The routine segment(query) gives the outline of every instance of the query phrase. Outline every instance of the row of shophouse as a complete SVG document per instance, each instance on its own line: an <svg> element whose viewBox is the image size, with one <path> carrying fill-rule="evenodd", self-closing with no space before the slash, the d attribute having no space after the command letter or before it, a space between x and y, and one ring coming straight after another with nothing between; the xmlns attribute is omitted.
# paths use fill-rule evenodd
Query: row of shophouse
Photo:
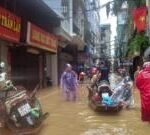
<svg viewBox="0 0 150 135"><path fill-rule="evenodd" d="M126 4L124 4L121 8L117 15L117 36L115 42L116 47L115 48L115 56L118 58L124 57L126 56L127 48L127 42L130 36L129 34L131 34L131 31L128 30L128 16L129 16L128 12L128 8Z"/></svg>
<svg viewBox="0 0 150 135"><path fill-rule="evenodd" d="M93 11L92 4L96 0L31 0L19 1L21 0L1 0L0 3L0 60L6 62L6 70L9 76L13 80L15 84L24 86L32 90L38 83L41 88L48 86L47 81L48 79L52 80L52 85L58 85L60 76L64 69L66 63L71 63L77 72L80 67L90 66L92 63L92 48L97 41L98 43L97 31L94 31L93 27L94 26L90 23L92 19L93 23L95 18L94 11L92 17L93 18L88 18L88 14L93 12L89 12L88 11Z"/></svg>

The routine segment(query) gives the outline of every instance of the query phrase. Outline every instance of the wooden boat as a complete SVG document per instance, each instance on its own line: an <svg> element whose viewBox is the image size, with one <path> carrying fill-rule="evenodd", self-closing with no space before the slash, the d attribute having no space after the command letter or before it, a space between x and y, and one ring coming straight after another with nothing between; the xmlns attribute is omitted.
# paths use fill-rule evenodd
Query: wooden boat
<svg viewBox="0 0 150 135"><path fill-rule="evenodd" d="M35 88L32 93L28 93L27 95L31 98L28 98L28 101L32 107L38 107L39 109L39 115L38 119L35 120L33 125L32 126L19 126L17 127L13 120L12 122L11 115L13 113L6 113L6 108L3 103L1 99L0 101L0 113L1 111L0 120L0 127L4 129L5 128L6 128L12 132L13 134L18 135L22 135L37 134L38 132L41 128L43 124L42 124L46 118L48 118L49 114L48 112L44 113L43 113L41 105L39 101L35 96L36 92L37 89ZM1 96L2 95L6 95L8 96L7 99L12 98L13 100L15 95L16 97L16 92L20 94L20 95L26 93L27 93L27 91L24 87L20 86L14 87L18 90L15 91L13 90L7 91L3 91L0 92L0 97L2 98L4 96ZM13 106L16 108L14 108L16 111L19 107L17 106L21 106L24 102L25 101L20 99L19 101L23 101ZM22 119L26 117L26 115L24 116L22 116L20 120L21 121L21 124L20 123L18 125L20 124L21 125L22 123L27 123ZM2 92L3 92L5 93L3 94ZM13 108L11 108L12 109L13 111ZM10 98L9 96L10 94ZM19 117L18 120L19 121Z"/></svg>
<svg viewBox="0 0 150 135"><path fill-rule="evenodd" d="M10 123L12 122L7 123L7 126L11 131L12 132L16 135L24 135L37 134L40 130L41 129L43 124L42 124L45 119L49 116L49 113L47 113L43 114L44 115L40 118L42 119L39 119L38 123L34 126L29 128L17 128L12 124Z"/></svg>
<svg viewBox="0 0 150 135"><path fill-rule="evenodd" d="M42 126L41 124L40 126L39 126L35 128L25 128L21 129L15 128L9 126L9 131L10 129L12 133L16 135L28 135L35 134L39 132Z"/></svg>
<svg viewBox="0 0 150 135"><path fill-rule="evenodd" d="M113 104L115 105L108 105L104 104L100 101L101 100L97 101L93 99L93 95L95 94L94 90L90 87L89 86L87 87L89 92L88 98L89 102L89 106L94 110L100 112L98 111L103 112L118 112L122 110L124 105L122 104L124 103ZM109 94L109 95L113 94L111 93L109 85L106 85L105 84L101 85L103 87L101 87L102 89L100 93L100 95L104 92L110 93ZM99 98L102 99L102 97Z"/></svg>
<svg viewBox="0 0 150 135"><path fill-rule="evenodd" d="M99 102L97 102L92 99L90 99L89 102L89 106L95 111L100 112L98 111L105 112L118 112L122 110L123 108L123 104L119 104L111 106L108 106Z"/></svg>

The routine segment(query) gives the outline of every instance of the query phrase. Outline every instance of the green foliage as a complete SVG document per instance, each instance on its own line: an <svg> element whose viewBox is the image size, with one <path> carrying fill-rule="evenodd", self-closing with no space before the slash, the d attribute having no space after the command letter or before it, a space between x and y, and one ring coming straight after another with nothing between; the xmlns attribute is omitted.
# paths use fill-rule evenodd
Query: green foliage
<svg viewBox="0 0 150 135"><path fill-rule="evenodd" d="M143 34L145 33L139 33L134 36L136 37L132 37L131 39L129 39L128 43L127 52L127 56L134 56L138 54L139 55L143 55L144 51L148 48L146 47L149 47L149 38L148 37Z"/></svg>
<svg viewBox="0 0 150 135"><path fill-rule="evenodd" d="M146 0L128 0L128 4L130 4L130 1L134 1L134 2L137 8L138 7L139 7L146 4Z"/></svg>
<svg viewBox="0 0 150 135"><path fill-rule="evenodd" d="M143 55L143 54L145 50L149 45L149 38L143 33L138 33L134 31L133 22L132 16L131 13L133 9L141 6L146 5L146 0L114 0L114 2L112 10L113 14L115 14L117 16L120 11L121 13L121 8L124 3L127 2L128 8L128 17L127 21L128 21L127 25L128 33L127 33L129 38L130 37L131 37L128 41L127 51L126 55L128 56Z"/></svg>

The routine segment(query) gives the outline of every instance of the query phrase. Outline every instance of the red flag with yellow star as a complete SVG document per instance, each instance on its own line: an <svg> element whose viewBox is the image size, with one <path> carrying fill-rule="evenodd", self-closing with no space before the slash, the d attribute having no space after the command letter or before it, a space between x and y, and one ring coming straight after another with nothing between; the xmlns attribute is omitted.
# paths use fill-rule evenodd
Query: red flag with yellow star
<svg viewBox="0 0 150 135"><path fill-rule="evenodd" d="M136 26L138 32L144 31L147 26L147 24L146 17L148 12L147 7L139 7L141 8L137 8L133 10L133 14L134 22Z"/></svg>

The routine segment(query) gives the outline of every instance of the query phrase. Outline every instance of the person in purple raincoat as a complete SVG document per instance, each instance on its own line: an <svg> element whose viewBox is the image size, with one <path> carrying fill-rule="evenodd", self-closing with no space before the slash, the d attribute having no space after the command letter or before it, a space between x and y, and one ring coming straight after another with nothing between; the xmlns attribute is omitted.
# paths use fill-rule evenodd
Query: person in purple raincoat
<svg viewBox="0 0 150 135"><path fill-rule="evenodd" d="M77 76L76 72L72 70L72 66L70 64L66 64L66 68L61 77L61 87L65 100L69 101L72 100L70 101L75 101L77 97L77 87L78 85Z"/></svg>

